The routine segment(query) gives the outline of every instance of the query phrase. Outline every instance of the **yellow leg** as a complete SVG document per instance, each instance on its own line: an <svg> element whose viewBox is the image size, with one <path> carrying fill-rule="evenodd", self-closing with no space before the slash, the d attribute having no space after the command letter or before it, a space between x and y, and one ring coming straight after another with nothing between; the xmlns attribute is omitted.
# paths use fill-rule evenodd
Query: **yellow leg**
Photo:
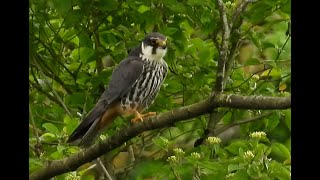
<svg viewBox="0 0 320 180"><path fill-rule="evenodd" d="M147 117L156 115L156 112L149 112L144 114L140 114L139 112L135 110L135 119L134 117L131 121L132 123L141 122L142 122L144 117Z"/></svg>

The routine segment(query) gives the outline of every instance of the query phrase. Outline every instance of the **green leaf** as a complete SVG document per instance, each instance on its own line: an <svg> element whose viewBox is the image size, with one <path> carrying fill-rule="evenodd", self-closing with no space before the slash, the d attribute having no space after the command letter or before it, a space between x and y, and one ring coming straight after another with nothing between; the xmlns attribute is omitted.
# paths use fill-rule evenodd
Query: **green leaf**
<svg viewBox="0 0 320 180"><path fill-rule="evenodd" d="M202 5L203 5L203 1L195 0L188 0L187 4L191 6Z"/></svg>
<svg viewBox="0 0 320 180"><path fill-rule="evenodd" d="M101 44L106 47L111 46L112 46L116 45L119 41L113 33L103 32L99 34L99 36Z"/></svg>
<svg viewBox="0 0 320 180"><path fill-rule="evenodd" d="M166 7L175 13L185 13L186 9L184 5L176 0L164 0L162 1Z"/></svg>
<svg viewBox="0 0 320 180"><path fill-rule="evenodd" d="M189 37L194 30L194 28L190 25L188 21L184 21L180 23L180 28L186 30L183 32L185 37Z"/></svg>
<svg viewBox="0 0 320 180"><path fill-rule="evenodd" d="M59 152L63 152L64 149L65 151L66 147L64 146L59 144L57 147L57 151Z"/></svg>
<svg viewBox="0 0 320 180"><path fill-rule="evenodd" d="M97 7L100 9L104 11L110 11L114 10L117 6L118 4L117 0L100 0L99 2L98 0Z"/></svg>
<svg viewBox="0 0 320 180"><path fill-rule="evenodd" d="M63 158L63 153L58 151L56 151L50 154L50 158L51 158L55 160Z"/></svg>
<svg viewBox="0 0 320 180"><path fill-rule="evenodd" d="M244 168L238 165L240 164L229 164L228 167L228 173L230 173L237 170L243 169Z"/></svg>
<svg viewBox="0 0 320 180"><path fill-rule="evenodd" d="M276 113L272 114L274 115L268 117L268 119L267 117L265 121L266 123L266 128L271 131L272 130L277 127L280 121L280 118L278 114Z"/></svg>
<svg viewBox="0 0 320 180"><path fill-rule="evenodd" d="M78 37L76 37L78 40L78 42L73 42L78 45L78 44L82 46L81 47L93 48L93 43L90 38L88 34L87 33L83 33L83 32L79 34Z"/></svg>
<svg viewBox="0 0 320 180"><path fill-rule="evenodd" d="M54 0L52 1L54 5L56 10L63 14L66 14L72 7L71 8L72 2L71 0Z"/></svg>
<svg viewBox="0 0 320 180"><path fill-rule="evenodd" d="M84 93L75 93L71 94L72 95L66 97L65 102L67 104L69 105L67 106L73 107L77 107L75 108L81 107L82 109L84 105L86 100L85 95Z"/></svg>
<svg viewBox="0 0 320 180"><path fill-rule="evenodd" d="M226 171L226 167L221 163L215 162L204 160L205 161L200 161L200 163L198 164L201 169L201 172L208 175L211 174L217 176L215 177L220 177L225 175L227 173ZM212 177L211 175L210 177Z"/></svg>
<svg viewBox="0 0 320 180"><path fill-rule="evenodd" d="M283 0L280 5L280 7L281 11L282 11L290 15L291 13L291 0Z"/></svg>
<svg viewBox="0 0 320 180"><path fill-rule="evenodd" d="M84 47L79 47L81 48L76 48L76 49L72 51L71 56L74 59L79 59L83 62L87 62L88 59L94 54L94 50L90 48Z"/></svg>
<svg viewBox="0 0 320 180"><path fill-rule="evenodd" d="M153 143L159 147L165 149L163 150L167 150L167 147L169 142L167 138L160 136L152 139Z"/></svg>
<svg viewBox="0 0 320 180"><path fill-rule="evenodd" d="M239 140L232 142L229 146L225 147L226 150L235 155L240 155L239 152L239 151L241 147L243 151L245 151L249 150L249 146L248 141L242 140Z"/></svg>
<svg viewBox="0 0 320 180"><path fill-rule="evenodd" d="M269 69L262 72L261 77L266 77L271 76L273 78L277 78L281 77L281 70L280 70L277 68L271 68L273 69Z"/></svg>
<svg viewBox="0 0 320 180"><path fill-rule="evenodd" d="M59 134L58 128L53 124L51 123L45 123L41 126L43 127L49 132L53 133L54 134Z"/></svg>
<svg viewBox="0 0 320 180"><path fill-rule="evenodd" d="M288 149L290 153L291 152L291 137L287 139L285 143L285 145Z"/></svg>
<svg viewBox="0 0 320 180"><path fill-rule="evenodd" d="M289 128L291 132L291 110L284 110L285 121L284 121L286 125L288 128L288 130Z"/></svg>
<svg viewBox="0 0 320 180"><path fill-rule="evenodd" d="M273 178L281 180L290 180L291 178L291 173L289 169L288 169L282 164L275 161L272 161L270 164L270 168L269 173L270 171L270 177Z"/></svg>
<svg viewBox="0 0 320 180"><path fill-rule="evenodd" d="M260 60L259 60L256 58L252 58L248 60L245 62L245 65L257 65L261 64Z"/></svg>
<svg viewBox="0 0 320 180"><path fill-rule="evenodd" d="M41 141L48 142L53 142L57 140L57 136L55 134L49 133L45 133L43 134L39 137Z"/></svg>
<svg viewBox="0 0 320 180"><path fill-rule="evenodd" d="M258 166L259 165L253 164L249 164L247 171L248 174L251 178L256 179L261 178L262 175Z"/></svg>
<svg viewBox="0 0 320 180"><path fill-rule="evenodd" d="M138 179L142 180L143 179L147 179L147 177L150 177L150 174L156 175L165 173L166 174L170 173L170 169L168 169L164 168L164 162L160 160L146 160L136 165L134 171L130 171L128 177L126 178L131 179Z"/></svg>
<svg viewBox="0 0 320 180"><path fill-rule="evenodd" d="M91 77L89 77L87 73L81 72L79 74L78 72L78 77L76 81L76 82L78 85L82 85L85 86L87 84Z"/></svg>
<svg viewBox="0 0 320 180"><path fill-rule="evenodd" d="M41 160L33 158L29 158L29 173L31 173L38 169L39 168L44 166L44 165Z"/></svg>
<svg viewBox="0 0 320 180"><path fill-rule="evenodd" d="M150 7L144 5L140 5L142 6L139 6L138 10L140 13L144 13L145 11L149 11L150 9Z"/></svg>
<svg viewBox="0 0 320 180"><path fill-rule="evenodd" d="M264 60L264 63L272 67L275 67L276 69L277 65L276 62L273 60Z"/></svg>
<svg viewBox="0 0 320 180"><path fill-rule="evenodd" d="M176 32L177 30L178 32L178 29L173 27L169 27L165 29L164 34L167 34L165 35L169 36Z"/></svg>
<svg viewBox="0 0 320 180"><path fill-rule="evenodd" d="M274 44L270 42L262 42L262 48L264 49L271 48L275 48L275 44Z"/></svg>
<svg viewBox="0 0 320 180"><path fill-rule="evenodd" d="M286 159L290 159L291 157L291 156L290 152L286 146L280 143L273 143L271 146L272 150L270 154L270 156L271 156L280 160L283 161Z"/></svg>
<svg viewBox="0 0 320 180"><path fill-rule="evenodd" d="M202 63L207 63L208 61L212 59L212 52L207 48L202 48L199 50L199 54L200 60Z"/></svg>
<svg viewBox="0 0 320 180"><path fill-rule="evenodd" d="M258 47L260 50L262 46L261 40L255 31L251 31L247 34L251 37L250 38L257 48Z"/></svg>
<svg viewBox="0 0 320 180"><path fill-rule="evenodd" d="M228 111L223 117L223 122L226 124L228 124L232 122L232 114L234 114L230 111Z"/></svg>
<svg viewBox="0 0 320 180"><path fill-rule="evenodd" d="M248 176L248 175L245 169L240 169L242 170L238 170L238 171L234 173L234 175L227 179L230 180L243 180L250 179Z"/></svg>
<svg viewBox="0 0 320 180"><path fill-rule="evenodd" d="M73 118L71 119L69 115L66 115L64 118L64 122L66 125L63 129L64 133L68 134L66 135L71 135L71 134L78 125L79 124L79 120L77 118Z"/></svg>
<svg viewBox="0 0 320 180"><path fill-rule="evenodd" d="M265 144L259 143L255 149L255 159L261 159L264 157L262 156L266 156L270 153L271 149L267 146Z"/></svg>
<svg viewBox="0 0 320 180"><path fill-rule="evenodd" d="M80 151L81 149L77 146L72 146L70 147L69 147L66 149L67 153L72 154L74 154Z"/></svg>
<svg viewBox="0 0 320 180"><path fill-rule="evenodd" d="M87 174L83 174L85 175L81 175L81 180L95 180L95 176L93 175Z"/></svg>

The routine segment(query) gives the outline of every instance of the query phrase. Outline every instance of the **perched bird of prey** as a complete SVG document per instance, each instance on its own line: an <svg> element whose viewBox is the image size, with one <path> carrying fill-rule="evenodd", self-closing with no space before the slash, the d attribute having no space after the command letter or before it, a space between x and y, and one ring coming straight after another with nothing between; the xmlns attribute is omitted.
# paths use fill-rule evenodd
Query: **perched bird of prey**
<svg viewBox="0 0 320 180"><path fill-rule="evenodd" d="M68 142L84 147L88 147L93 143L95 138L118 116L125 115L132 115L136 116L130 121L135 122L143 121L143 117L144 117L156 114L151 112L144 114L141 113L150 106L156 97L167 74L168 67L163 58L167 51L166 36L163 35L157 32L152 32L143 39L140 45L132 50L126 59L123 60L115 69L112 74L107 88L102 95L95 106L81 122L79 125L69 137Z"/></svg>

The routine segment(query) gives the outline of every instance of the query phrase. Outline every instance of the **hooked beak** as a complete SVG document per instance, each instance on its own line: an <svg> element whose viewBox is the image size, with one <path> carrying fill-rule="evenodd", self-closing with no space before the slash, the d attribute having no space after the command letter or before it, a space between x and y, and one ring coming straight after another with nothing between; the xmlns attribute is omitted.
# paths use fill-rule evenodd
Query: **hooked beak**
<svg viewBox="0 0 320 180"><path fill-rule="evenodd" d="M165 40L159 39L158 39L156 43L160 46L165 47L166 47L166 43L167 37Z"/></svg>

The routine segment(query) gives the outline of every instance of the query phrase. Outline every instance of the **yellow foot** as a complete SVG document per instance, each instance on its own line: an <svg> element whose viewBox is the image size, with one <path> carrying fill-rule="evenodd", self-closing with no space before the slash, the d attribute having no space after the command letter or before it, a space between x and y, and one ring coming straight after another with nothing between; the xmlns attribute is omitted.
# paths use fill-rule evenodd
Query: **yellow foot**
<svg viewBox="0 0 320 180"><path fill-rule="evenodd" d="M146 117L147 117L156 115L156 112L149 112L147 113L146 113L141 116Z"/></svg>
<svg viewBox="0 0 320 180"><path fill-rule="evenodd" d="M141 114L137 113L135 117L136 118L131 119L132 124L133 123L142 122L143 120L143 118Z"/></svg>
<svg viewBox="0 0 320 180"><path fill-rule="evenodd" d="M141 114L137 112L135 114L135 118L134 118L130 121L133 123L139 122L143 122L143 118L146 117L152 116L156 115L156 112L150 112L143 114Z"/></svg>

